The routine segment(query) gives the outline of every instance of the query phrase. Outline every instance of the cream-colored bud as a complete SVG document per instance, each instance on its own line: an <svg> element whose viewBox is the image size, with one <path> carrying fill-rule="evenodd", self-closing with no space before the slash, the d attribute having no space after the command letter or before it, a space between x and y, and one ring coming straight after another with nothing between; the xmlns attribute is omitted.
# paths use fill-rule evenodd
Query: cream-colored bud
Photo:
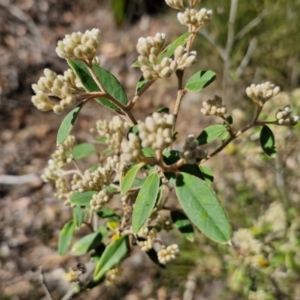
<svg viewBox="0 0 300 300"><path fill-rule="evenodd" d="M57 75L55 74L57 73L55 73L49 69L44 69L44 73L47 79L51 80L51 82L55 80Z"/></svg>
<svg viewBox="0 0 300 300"><path fill-rule="evenodd" d="M160 73L161 77L167 77L171 76L172 72L172 70L168 67L164 67L161 71Z"/></svg>
<svg viewBox="0 0 300 300"><path fill-rule="evenodd" d="M183 0L165 0L166 4L172 8L174 9L181 10L185 10L184 3L183 5Z"/></svg>
<svg viewBox="0 0 300 300"><path fill-rule="evenodd" d="M176 60L184 54L185 50L185 48L181 45L177 47L174 53L174 56L175 60Z"/></svg>
<svg viewBox="0 0 300 300"><path fill-rule="evenodd" d="M157 56L154 54L150 54L149 57L149 61L153 64L157 64Z"/></svg>
<svg viewBox="0 0 300 300"><path fill-rule="evenodd" d="M63 108L59 105L55 105L53 108L54 113L59 114L61 114L63 112Z"/></svg>

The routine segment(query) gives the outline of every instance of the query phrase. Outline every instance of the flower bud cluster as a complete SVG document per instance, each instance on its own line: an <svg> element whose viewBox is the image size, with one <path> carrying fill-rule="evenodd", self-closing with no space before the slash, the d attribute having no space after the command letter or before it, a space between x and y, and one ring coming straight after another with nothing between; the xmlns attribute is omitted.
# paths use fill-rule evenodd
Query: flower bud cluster
<svg viewBox="0 0 300 300"><path fill-rule="evenodd" d="M213 100L211 100L203 101L203 107L201 110L202 113L207 116L209 115L214 116L212 115L219 116L223 116L227 111L226 107L222 102L222 98L216 95L215 96Z"/></svg>
<svg viewBox="0 0 300 300"><path fill-rule="evenodd" d="M266 83L255 85L256 84L251 84L251 86L246 89L246 93L249 98L250 98L260 106L262 106L271 98L279 93L280 89L279 87L274 85L269 82L264 82Z"/></svg>
<svg viewBox="0 0 300 300"><path fill-rule="evenodd" d="M295 115L292 113L290 105L288 105L283 108L284 109L279 109L276 114L277 124L281 125L292 126L297 124L299 120L299 116Z"/></svg>
<svg viewBox="0 0 300 300"><path fill-rule="evenodd" d="M183 149L183 150L181 153L181 158L185 159L186 163L193 164L197 162L197 159L205 158L206 157L208 153L207 150L198 146L198 142L194 135L192 134L191 134L186 138L185 143Z"/></svg>
<svg viewBox="0 0 300 300"><path fill-rule="evenodd" d="M125 137L122 141L121 144L122 153L120 157L121 161L127 163L135 162L139 162L143 161L145 157L144 156L141 150L141 145L139 137L133 133L129 133L128 136L128 141Z"/></svg>
<svg viewBox="0 0 300 300"><path fill-rule="evenodd" d="M130 127L128 123L123 121L119 116L115 116L109 121L105 120L101 120L97 121L96 126L96 130L97 134L101 137L105 137L105 142L109 147L111 149L115 151L115 153L119 153L120 151L120 146L122 138L125 136L128 131ZM91 132L95 132L95 129L91 129Z"/></svg>
<svg viewBox="0 0 300 300"><path fill-rule="evenodd" d="M171 245L166 248L161 249L158 253L158 259L161 264L165 264L176 258L179 254L179 248L177 244L172 244L174 245Z"/></svg>
<svg viewBox="0 0 300 300"><path fill-rule="evenodd" d="M170 114L162 114L155 111L152 115L147 117L144 122L138 123L138 135L131 133L128 134L128 140L124 138L121 144L122 153L121 156L121 160L125 162L142 162L145 158L140 148L150 148L154 150L163 150L171 144L173 140L172 130L175 120L174 115Z"/></svg>
<svg viewBox="0 0 300 300"><path fill-rule="evenodd" d="M101 30L93 28L95 29L85 31L85 33L75 32L70 35L66 35L64 39L58 42L56 49L56 52L58 56L64 59L84 60L90 62L92 62L95 56L97 50L99 46L101 35Z"/></svg>
<svg viewBox="0 0 300 300"><path fill-rule="evenodd" d="M81 89L81 85L79 84L74 72L70 69L64 72L64 75L58 75L54 72L49 69L44 70L45 77L41 77L36 84L32 84L32 89L35 91L36 95L32 96L31 100L38 109L42 111L47 111L52 109L55 113L59 114L62 113L65 108L71 105L75 102L75 98L73 93ZM62 100L57 104L51 101L50 96L53 96Z"/></svg>
<svg viewBox="0 0 300 300"><path fill-rule="evenodd" d="M99 210L108 203L110 199L111 199L113 195L108 192L107 190L103 189L97 194L95 194L93 195L91 200L90 201L90 206L92 210Z"/></svg>
<svg viewBox="0 0 300 300"><path fill-rule="evenodd" d="M165 44L165 34L157 33L155 37L139 38L137 46L137 50L139 54L138 60L141 66L141 70L145 79L149 80L153 80L164 77L168 77L174 72L178 69L182 69L191 65L195 62L196 58L196 51L189 52L185 50L183 46L179 46L175 51L175 55L174 59L166 57L164 57L160 62L158 57L161 53Z"/></svg>
<svg viewBox="0 0 300 300"><path fill-rule="evenodd" d="M139 136L141 140L141 146L144 148L149 147L154 150L162 150L168 147L172 143L173 139L172 129L175 121L175 116L172 114L164 114L156 112L149 116L145 119L145 122L141 122L138 124Z"/></svg>
<svg viewBox="0 0 300 300"><path fill-rule="evenodd" d="M48 165L44 172L44 174L40 177L46 182L54 182L60 178L63 174L63 169L68 162L69 164L72 160L72 158L67 155L67 151L71 151L76 142L76 141L74 136L68 136L64 142L60 145L58 145L58 149L51 155L51 159L48 161Z"/></svg>
<svg viewBox="0 0 300 300"><path fill-rule="evenodd" d="M70 192L69 189L66 179L63 177L59 177L55 182L56 193L54 194L54 198L55 197L61 200L65 200L68 202Z"/></svg>
<svg viewBox="0 0 300 300"><path fill-rule="evenodd" d="M112 168L108 165L104 166L106 167L100 167L96 170L94 171L86 170L82 176L78 175L79 174L74 174L71 183L71 188L73 191L77 191L81 192L91 190L99 190L101 189L103 185L109 185L111 182Z"/></svg>
<svg viewBox="0 0 300 300"><path fill-rule="evenodd" d="M177 47L174 53L174 60L175 60L177 65L177 69L183 69L189 67L195 63L196 61L196 55L197 55L196 51L193 51L189 52L181 45Z"/></svg>
<svg viewBox="0 0 300 300"><path fill-rule="evenodd" d="M138 243L141 248L141 250L146 252L153 248L153 245L155 241L157 238L157 230L154 228L153 227L150 231L148 228L142 228L138 234L138 236L142 237L143 238L147 240L143 241L139 241Z"/></svg>
<svg viewBox="0 0 300 300"><path fill-rule="evenodd" d="M177 15L178 20L181 24L189 26L192 25L198 29L199 29L205 25L211 20L212 12L211 10L206 10L208 9L203 8L198 11L193 8L189 9L187 9L183 12L179 12Z"/></svg>
<svg viewBox="0 0 300 300"><path fill-rule="evenodd" d="M120 161L120 157L116 155L112 156L114 157L107 157L107 165L110 166L111 169L116 171L119 175L123 175L126 171L126 165L122 162Z"/></svg>
<svg viewBox="0 0 300 300"><path fill-rule="evenodd" d="M255 239L249 229L241 228L234 233L232 240L234 246L236 250L236 253L240 262L241 263L255 267L259 267L266 266L268 262L267 261L264 254L265 250L263 244L259 240Z"/></svg>
<svg viewBox="0 0 300 300"><path fill-rule="evenodd" d="M183 0L165 0L166 4L172 8L174 9L181 10L185 10L184 3L183 5Z"/></svg>
<svg viewBox="0 0 300 300"><path fill-rule="evenodd" d="M163 33L157 33L154 37L150 37L150 36L146 38L142 37L139 38L136 48L137 48L137 52L142 56L154 60L154 57L157 57L162 51L165 45L165 34Z"/></svg>
<svg viewBox="0 0 300 300"><path fill-rule="evenodd" d="M157 227L161 230L171 231L173 228L173 224L169 216L162 216L158 214L156 217L155 222L155 226Z"/></svg>
<svg viewBox="0 0 300 300"><path fill-rule="evenodd" d="M283 204L278 201L271 203L270 207L267 210L264 215L263 215L255 222L254 227L259 229L262 231L266 231L266 229L271 232L272 237L277 239L279 238L283 238L286 234L288 222L286 213Z"/></svg>
<svg viewBox="0 0 300 300"><path fill-rule="evenodd" d="M123 196L122 196L121 200L123 209L123 216L127 221L132 216L133 208L133 204L136 199L137 195L137 193L135 192L130 192Z"/></svg>
<svg viewBox="0 0 300 300"><path fill-rule="evenodd" d="M121 275L122 271L120 267L119 266L117 267L112 269L108 271L105 275L105 282L107 286L111 286L115 284L117 277Z"/></svg>

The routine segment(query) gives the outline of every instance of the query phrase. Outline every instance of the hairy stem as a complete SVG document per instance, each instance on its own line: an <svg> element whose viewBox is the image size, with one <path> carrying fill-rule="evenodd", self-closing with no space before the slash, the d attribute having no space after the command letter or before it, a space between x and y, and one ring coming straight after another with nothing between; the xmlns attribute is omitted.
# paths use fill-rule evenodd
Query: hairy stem
<svg viewBox="0 0 300 300"><path fill-rule="evenodd" d="M262 107L257 105L256 108L256 112L254 117L252 121L246 126L238 131L239 132L234 133L221 145L205 158L206 159L201 160L200 164L202 164L214 156L221 151L231 142L249 129L255 126L260 126L265 125L266 122L257 122L257 120L262 109Z"/></svg>

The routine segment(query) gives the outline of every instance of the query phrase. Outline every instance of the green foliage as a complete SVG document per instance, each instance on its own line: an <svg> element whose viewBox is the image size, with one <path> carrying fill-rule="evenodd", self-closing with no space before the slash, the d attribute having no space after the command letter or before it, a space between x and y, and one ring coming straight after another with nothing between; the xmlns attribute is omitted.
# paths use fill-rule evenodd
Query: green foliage
<svg viewBox="0 0 300 300"><path fill-rule="evenodd" d="M77 106L70 112L68 114L64 119L61 124L58 131L57 138L57 143L58 145L63 143L70 133L74 125L80 111L84 104L84 101Z"/></svg>
<svg viewBox="0 0 300 300"><path fill-rule="evenodd" d="M260 143L263 150L266 154L272 157L275 157L276 155L275 138L272 131L271 130L267 125L264 125L262 128L260 136Z"/></svg>
<svg viewBox="0 0 300 300"><path fill-rule="evenodd" d="M209 85L215 80L216 76L217 75L213 72L209 70L207 71L200 71L191 76L188 80L186 84L186 89L191 92L197 92L201 90Z"/></svg>
<svg viewBox="0 0 300 300"><path fill-rule="evenodd" d="M107 91L109 93L117 100L124 105L128 104L127 103L127 96L125 91L123 87L115 77L114 75L102 68L96 64L93 64L93 71L98 78L100 80ZM97 92L102 90L95 81L92 76L87 67L85 63L81 61L73 61L69 60L68 63L75 73L80 80L82 84L88 92ZM97 96L96 101L108 108L115 110L119 108L108 99L104 97L99 99Z"/></svg>
<svg viewBox="0 0 300 300"><path fill-rule="evenodd" d="M97 282L97 281L101 280L106 273L108 271L114 267L122 261L122 260L126 255L128 251L128 236L124 236L110 243L105 249L101 257L97 263L94 272L94 278L93 280Z"/></svg>
<svg viewBox="0 0 300 300"><path fill-rule="evenodd" d="M138 233L140 229L145 223L149 216L150 216L156 202L159 191L159 177L157 173L153 173L147 177L140 190L136 199L132 217L132 229L134 233Z"/></svg>
<svg viewBox="0 0 300 300"><path fill-rule="evenodd" d="M186 238L188 240L191 242L193 242L195 238L194 234L194 230L193 226L191 222L185 214L178 210L172 210L171 213L171 218L174 224L174 225Z"/></svg>
<svg viewBox="0 0 300 300"><path fill-rule="evenodd" d="M85 218L85 211L84 207L82 207L78 205L73 208L73 218L76 228L79 228L82 224Z"/></svg>
<svg viewBox="0 0 300 300"><path fill-rule="evenodd" d="M98 193L96 192L98 191L87 191L85 192L77 192L73 193L70 197L70 202L73 204L83 206L89 206L90 204L90 200L91 200L93 195Z"/></svg>
<svg viewBox="0 0 300 300"><path fill-rule="evenodd" d="M71 220L65 224L60 232L59 236L58 247L58 254L62 256L66 254L73 238L75 230L75 224L73 220Z"/></svg>
<svg viewBox="0 0 300 300"><path fill-rule="evenodd" d="M122 194L126 194L132 186L139 171L143 166L143 164L136 164L138 165L134 165L126 174L122 181L121 188L121 190Z"/></svg>
<svg viewBox="0 0 300 300"><path fill-rule="evenodd" d="M74 255L82 255L90 251L95 249L101 245L104 241L107 236L108 231L105 226L101 226L97 231L87 235L75 242L72 247L71 252Z"/></svg>
<svg viewBox="0 0 300 300"><path fill-rule="evenodd" d="M96 152L96 151L95 147L91 144L87 143L82 143L80 144L75 146L73 149L72 153L75 160L79 160Z"/></svg>
<svg viewBox="0 0 300 300"><path fill-rule="evenodd" d="M226 127L225 127L222 125L213 125L204 129L197 138L198 144L200 145L204 145L213 141L219 137L225 132L227 132Z"/></svg>
<svg viewBox="0 0 300 300"><path fill-rule="evenodd" d="M182 207L186 214L200 231L213 240L223 243L229 242L232 233L231 231L231 227L226 214L217 197L216 196L206 183L197 177L186 173L180 173L170 181L175 186L178 199Z"/></svg>

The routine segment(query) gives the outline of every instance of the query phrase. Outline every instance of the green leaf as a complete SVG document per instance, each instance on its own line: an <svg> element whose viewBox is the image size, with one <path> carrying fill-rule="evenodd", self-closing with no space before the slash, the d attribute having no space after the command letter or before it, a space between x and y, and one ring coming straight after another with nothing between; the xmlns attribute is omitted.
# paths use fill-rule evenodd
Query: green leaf
<svg viewBox="0 0 300 300"><path fill-rule="evenodd" d="M153 262L157 265L163 269L164 269L167 267L163 264L159 262L161 261L159 261L157 252L152 248L150 250L146 251L146 253Z"/></svg>
<svg viewBox="0 0 300 300"><path fill-rule="evenodd" d="M136 86L136 93L138 92L147 84L148 80L144 79L144 78L142 75Z"/></svg>
<svg viewBox="0 0 300 300"><path fill-rule="evenodd" d="M96 171L99 167L99 164L95 164L97 165L94 165L88 169L92 172Z"/></svg>
<svg viewBox="0 0 300 300"><path fill-rule="evenodd" d="M206 87L214 81L216 77L216 73L212 72L214 71L206 70L208 71L200 71L191 76L188 80L185 87L188 91L193 92L197 92L201 90Z"/></svg>
<svg viewBox="0 0 300 300"><path fill-rule="evenodd" d="M82 255L98 247L104 240L107 236L107 232L108 232L105 226L102 226L95 232L87 235L75 242L76 243L72 246L71 251L72 255Z"/></svg>
<svg viewBox="0 0 300 300"><path fill-rule="evenodd" d="M188 217L201 232L211 239L218 242L225 243L229 241L231 237L231 227L226 214L218 199L215 194L205 182L197 177L186 173L179 173L175 179L172 178L170 181L175 187L178 199L184 211Z"/></svg>
<svg viewBox="0 0 300 300"><path fill-rule="evenodd" d="M161 107L157 109L156 112L160 113L164 113L169 114L170 113L170 109L167 107Z"/></svg>
<svg viewBox="0 0 300 300"><path fill-rule="evenodd" d="M98 191L88 191L84 192L75 192L71 195L70 200L71 203L74 204L84 206L89 206L90 204L90 200L91 200L93 195L99 193Z"/></svg>
<svg viewBox="0 0 300 300"><path fill-rule="evenodd" d="M138 125L133 125L135 126L132 126L129 130L127 134L127 139L129 134L130 133L135 133L133 134L138 135L138 131L139 133L138 129Z"/></svg>
<svg viewBox="0 0 300 300"><path fill-rule="evenodd" d="M97 76L100 80L100 81L108 93L110 94L121 103L125 106L127 105L127 95L122 85L121 84L113 74L102 68L98 65L94 63L93 68ZM106 100L105 101L104 100L103 102L104 98L99 98L98 102L106 106ZM108 101L110 105L108 106L113 109L118 109L117 107L108 100L107 101Z"/></svg>
<svg viewBox="0 0 300 300"><path fill-rule="evenodd" d="M140 163L135 165L129 170L128 170L123 179L121 183L121 192L124 196L132 186L135 179L137 175L137 174L141 168L142 168L144 164L142 163Z"/></svg>
<svg viewBox="0 0 300 300"><path fill-rule="evenodd" d="M125 106L127 103L127 96L122 86L118 80L111 73L97 65L98 64L93 64L93 69L99 80L108 93L110 94L121 103ZM75 73L80 80L85 89L89 92L94 92L101 91L99 87L92 77L87 67L84 62L77 60L68 60L68 63ZM114 110L118 110L120 109L107 98L96 98L96 101L110 109Z"/></svg>
<svg viewBox="0 0 300 300"><path fill-rule="evenodd" d="M96 138L97 143L102 144L106 144L107 142L107 138L104 136L101 137L97 139Z"/></svg>
<svg viewBox="0 0 300 300"><path fill-rule="evenodd" d="M207 166L204 165L199 167L205 181L208 185L211 185L212 184L214 179L212 170Z"/></svg>
<svg viewBox="0 0 300 300"><path fill-rule="evenodd" d="M96 213L100 218L107 219L109 221L117 221L117 223L120 219L120 216L116 214L114 210L108 207L103 207L103 208L97 211Z"/></svg>
<svg viewBox="0 0 300 300"><path fill-rule="evenodd" d="M136 189L139 188L144 184L145 180L146 179L136 178L135 178L133 183L131 187L132 189Z"/></svg>
<svg viewBox="0 0 300 300"><path fill-rule="evenodd" d="M69 112L62 122L59 128L57 136L57 144L59 145L63 143L70 133L74 125L79 113L85 102L81 102L81 103L74 108L74 109Z"/></svg>
<svg viewBox="0 0 300 300"><path fill-rule="evenodd" d="M168 164L166 165L171 165L177 162L180 158L180 152L175 150L172 150L168 151L168 150L163 152L163 159L164 163Z"/></svg>
<svg viewBox="0 0 300 300"><path fill-rule="evenodd" d="M95 147L91 144L87 143L83 143L76 145L73 149L72 153L75 160L79 160L83 158L96 152L96 151Z"/></svg>
<svg viewBox="0 0 300 300"><path fill-rule="evenodd" d="M65 224L61 230L59 235L58 246L58 252L61 256L65 255L71 243L75 230L75 225L73 221L73 219Z"/></svg>
<svg viewBox="0 0 300 300"><path fill-rule="evenodd" d="M155 151L151 148L143 148L141 149L144 156L149 157L154 157L155 155Z"/></svg>
<svg viewBox="0 0 300 300"><path fill-rule="evenodd" d="M229 136L229 132L227 130L225 131L218 137L220 141L222 141L226 140Z"/></svg>
<svg viewBox="0 0 300 300"><path fill-rule="evenodd" d="M82 207L78 205L73 208L73 216L74 222L76 226L76 228L79 228L82 224L85 218L85 209Z"/></svg>
<svg viewBox="0 0 300 300"><path fill-rule="evenodd" d="M203 145L211 142L216 139L227 130L226 129L223 125L211 125L213 126L209 126L202 131L200 135L197 138L198 143L199 145Z"/></svg>
<svg viewBox="0 0 300 300"><path fill-rule="evenodd" d="M132 229L134 233L137 233L144 224L150 215L155 204L158 195L159 189L159 184L160 180L157 173L153 173L149 176L148 176L139 193L135 202L132 217Z"/></svg>
<svg viewBox="0 0 300 300"><path fill-rule="evenodd" d="M182 212L178 210L172 210L171 213L171 218L173 222L175 227L186 237L186 239L192 242L194 241L194 230L193 226L191 222L186 215Z"/></svg>
<svg viewBox="0 0 300 300"><path fill-rule="evenodd" d="M96 265L94 272L94 281L99 281L106 273L108 271L114 267L122 261L122 260L126 255L128 251L128 237L126 236L122 236L117 240L112 242L107 246L100 259Z"/></svg>
<svg viewBox="0 0 300 300"><path fill-rule="evenodd" d="M190 38L191 32L187 32L185 33L179 37L165 48L162 53L158 57L158 62L161 62L164 57L171 57L174 53L177 47L181 45L185 45L187 43L189 36Z"/></svg>
<svg viewBox="0 0 300 300"><path fill-rule="evenodd" d="M268 156L275 157L276 155L275 139L274 135L272 131L268 126L264 125L262 128L260 135L260 144L263 150Z"/></svg>
<svg viewBox="0 0 300 300"><path fill-rule="evenodd" d="M122 25L125 20L126 16L126 10L127 12L126 6L126 2L123 0L113 0L111 8L114 16L115 21L118 26Z"/></svg>

